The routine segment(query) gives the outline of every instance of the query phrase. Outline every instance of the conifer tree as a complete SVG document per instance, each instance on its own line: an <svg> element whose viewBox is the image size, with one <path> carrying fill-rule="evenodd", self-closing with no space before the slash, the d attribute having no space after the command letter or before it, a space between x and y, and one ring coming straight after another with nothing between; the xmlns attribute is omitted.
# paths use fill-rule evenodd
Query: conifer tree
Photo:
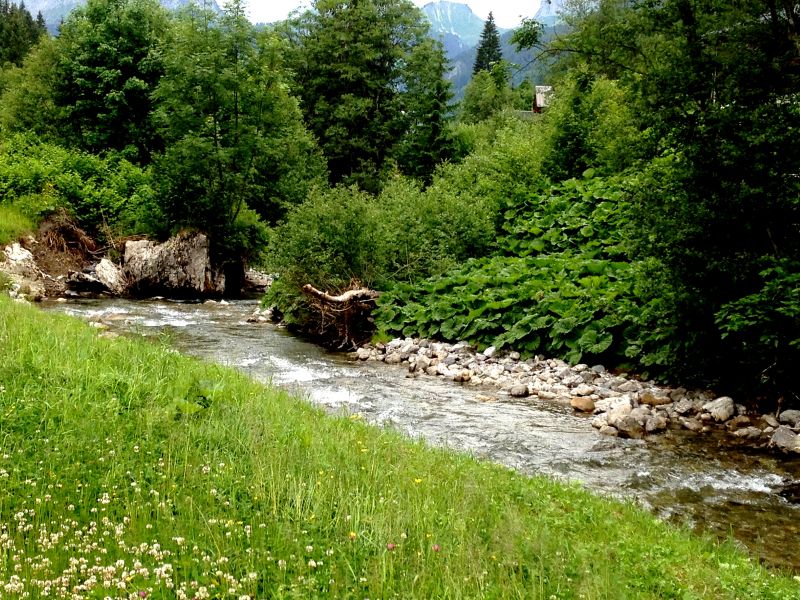
<svg viewBox="0 0 800 600"><path fill-rule="evenodd" d="M502 55L499 36L499 32L494 20L492 12L490 12L486 21L481 35L473 70L473 76L482 71L486 71L491 72L493 66L502 60Z"/></svg>

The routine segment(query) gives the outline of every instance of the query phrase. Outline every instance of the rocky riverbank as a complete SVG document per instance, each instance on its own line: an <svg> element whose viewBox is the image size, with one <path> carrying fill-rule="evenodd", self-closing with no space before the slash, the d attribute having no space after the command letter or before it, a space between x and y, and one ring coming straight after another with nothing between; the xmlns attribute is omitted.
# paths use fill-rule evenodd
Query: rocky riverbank
<svg viewBox="0 0 800 600"><path fill-rule="evenodd" d="M603 435L638 438L672 429L684 428L701 434L721 430L751 445L800 454L800 410L786 410L776 415L748 413L745 407L729 397L716 397L710 392L660 386L651 381L641 381L622 373L610 373L601 365L570 365L562 360L539 357L523 360L518 352L501 352L492 347L478 353L466 343L447 344L424 339L394 339L388 343L363 346L352 354L355 359L365 361L379 361L389 364L407 366L409 377L429 376L445 378L461 384L489 387L511 397L535 399L569 404L576 412L587 414L593 426ZM490 402L498 398L488 395L484 398Z"/></svg>

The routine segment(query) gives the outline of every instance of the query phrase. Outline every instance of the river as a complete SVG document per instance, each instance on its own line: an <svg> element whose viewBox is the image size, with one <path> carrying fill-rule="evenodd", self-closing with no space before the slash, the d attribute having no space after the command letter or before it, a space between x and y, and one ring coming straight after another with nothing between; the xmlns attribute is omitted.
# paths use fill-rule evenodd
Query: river
<svg viewBox="0 0 800 600"><path fill-rule="evenodd" d="M235 367L256 379L289 388L332 413L357 413L376 425L393 428L405 434L510 466L525 474L544 474L561 480L577 481L598 493L635 500L662 518L722 537L731 536L764 562L800 571L800 506L779 495L784 481L800 481L800 458L789 459L740 446L730 446L724 437L703 436L677 431L637 441L600 436L590 425L587 417L575 414L568 406L536 400L507 398L494 390L461 385L430 377L406 378L405 369L380 363L352 361L346 354L330 352L295 337L273 324L250 324L245 321L257 305L254 301L196 304L154 300L136 302L117 299L46 303L45 308L104 323L116 332L168 339L168 343L183 353ZM487 394L498 397L497 401L485 402Z"/></svg>

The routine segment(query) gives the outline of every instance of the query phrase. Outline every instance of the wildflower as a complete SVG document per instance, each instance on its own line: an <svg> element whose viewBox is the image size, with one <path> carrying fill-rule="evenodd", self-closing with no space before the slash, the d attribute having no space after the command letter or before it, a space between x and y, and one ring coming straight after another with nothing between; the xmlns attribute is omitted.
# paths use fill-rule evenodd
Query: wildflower
<svg viewBox="0 0 800 600"><path fill-rule="evenodd" d="M277 563L280 569L286 569L287 564L285 560L284 559L280 559Z"/></svg>
<svg viewBox="0 0 800 600"><path fill-rule="evenodd" d="M420 478L415 478L414 481L415 484L420 484L423 480Z"/></svg>
<svg viewBox="0 0 800 600"><path fill-rule="evenodd" d="M311 558L308 562L308 563L309 568L313 568L312 569L317 567L317 562L312 559Z"/></svg>
<svg viewBox="0 0 800 600"><path fill-rule="evenodd" d="M386 547L387 547L387 550L392 551L396 548L396 544L389 542Z"/></svg>
<svg viewBox="0 0 800 600"><path fill-rule="evenodd" d="M313 548L314 549L312 545L307 545L305 548L306 553L310 553L313 552Z"/></svg>
<svg viewBox="0 0 800 600"><path fill-rule="evenodd" d="M357 537L357 533L353 531L350 531L348 535L349 539L352 541L356 539Z"/></svg>
<svg viewBox="0 0 800 600"><path fill-rule="evenodd" d="M434 552L438 552L441 550L441 546L438 544L433 544L432 549Z"/></svg>

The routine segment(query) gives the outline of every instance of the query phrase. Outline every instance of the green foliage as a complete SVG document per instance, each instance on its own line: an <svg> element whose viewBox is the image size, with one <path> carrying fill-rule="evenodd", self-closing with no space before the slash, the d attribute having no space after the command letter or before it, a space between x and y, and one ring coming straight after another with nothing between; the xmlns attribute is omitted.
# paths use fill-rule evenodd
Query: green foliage
<svg viewBox="0 0 800 600"><path fill-rule="evenodd" d="M585 357L622 362L628 352L628 342L636 329L636 271L627 260L624 244L624 229L628 218L626 205L616 183L602 179L569 180L544 192L522 199L506 211L500 247L508 256L470 261L462 268L416 286L400 286L382 297L376 319L381 330L402 334L466 341L482 346L512 347L528 354L543 353L560 356L575 362Z"/></svg>
<svg viewBox="0 0 800 600"><path fill-rule="evenodd" d="M730 372L737 380L737 386L752 388L758 381L759 393L787 394L787 403L797 404L800 398L795 390L797 367L800 362L800 265L794 260L771 261L770 266L761 272L762 286L755 292L723 305L715 316L716 323L735 361Z"/></svg>
<svg viewBox="0 0 800 600"><path fill-rule="evenodd" d="M398 281L415 281L445 272L468 258L484 254L491 243L494 228L491 214L482 203L452 193L443 186L433 186L424 191L413 180L397 177L388 182L377 199L353 188L337 188L313 193L306 202L291 212L284 223L275 230L267 261L269 268L281 274L269 293L268 301L277 305L291 323L306 327L316 321L299 289L309 283L325 291L342 292L355 281L372 288L385 289Z"/></svg>
<svg viewBox="0 0 800 600"><path fill-rule="evenodd" d="M557 93L545 116L545 123L550 137L548 141L549 151L544 170L549 177L556 181L580 176L586 169L592 168L603 174L620 173L633 164L640 154L639 148L641 135L630 107L630 93L616 82L602 77L594 78L588 73L579 71L560 82Z"/></svg>
<svg viewBox="0 0 800 600"><path fill-rule="evenodd" d="M592 177L593 173L587 170L585 179L572 179L553 186L543 193L532 193L530 197L510 208L505 214L504 230L506 234L501 241L501 248L511 256L529 256L555 254L563 252L598 258L617 260L626 260L628 255L626 244L631 215L628 203L624 201L624 195L619 183L611 180Z"/></svg>
<svg viewBox="0 0 800 600"><path fill-rule="evenodd" d="M459 106L459 121L466 123L477 123L490 118L512 102L511 91L502 73L506 68L501 64L493 66L493 71L481 70L474 75L465 89L463 98Z"/></svg>
<svg viewBox="0 0 800 600"><path fill-rule="evenodd" d="M464 340L482 347L491 345L514 348L528 355L542 353L575 362L587 359L620 361L626 350L626 329L632 326L634 278L629 263L554 254L540 257L501 257L472 261L463 268L437 280L427 282L415 288L401 287L381 297L376 319L380 329L408 336L415 335L452 340Z"/></svg>
<svg viewBox="0 0 800 600"><path fill-rule="evenodd" d="M314 323L317 317L310 312L300 289L309 283L318 288L333 292L344 291L354 280L373 287L383 276L380 259L380 224L378 204L368 195L353 188L338 187L331 190L312 192L304 203L291 210L285 222L276 229L267 259L268 267L279 274L279 278L273 283L266 300L275 304L289 323L304 326Z"/></svg>
<svg viewBox="0 0 800 600"><path fill-rule="evenodd" d="M58 59L58 46L56 41L46 36L26 57L22 67L10 69L3 74L4 87L0 87L0 139L9 137L15 133L30 133L48 141L58 141L63 139L63 133L67 128L62 111L56 104L55 89L57 79L56 66Z"/></svg>
<svg viewBox="0 0 800 600"><path fill-rule="evenodd" d="M0 145L0 198L16 210L35 222L59 208L66 209L75 216L82 227L92 234L102 234L108 227L113 234L151 232L154 209L149 174L126 160L112 157L104 159L78 151L72 151L56 146L35 141L23 136L15 136Z"/></svg>
<svg viewBox="0 0 800 600"><path fill-rule="evenodd" d="M482 71L490 72L502 59L502 54L500 45L499 32L495 23L492 12L490 12L482 30L473 67L473 77Z"/></svg>

